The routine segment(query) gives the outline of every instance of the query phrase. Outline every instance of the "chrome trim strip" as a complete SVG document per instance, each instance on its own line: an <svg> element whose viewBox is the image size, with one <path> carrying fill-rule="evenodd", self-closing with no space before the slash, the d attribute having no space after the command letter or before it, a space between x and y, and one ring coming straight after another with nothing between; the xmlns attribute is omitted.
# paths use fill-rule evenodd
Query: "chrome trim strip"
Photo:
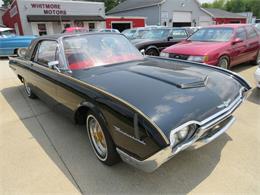
<svg viewBox="0 0 260 195"><path fill-rule="evenodd" d="M191 149L196 149L205 145L211 142L227 131L230 126L234 123L235 119L232 115L226 125L220 129L220 130L210 137L202 140L197 141L200 137L201 136L197 136L193 138L193 140L174 149L173 150L171 146L169 146L161 150L150 157L142 161L139 160L129 155L120 149L116 148L117 151L123 161L133 166L146 172L152 172L156 170L158 168L164 163L169 160L177 154L187 148L191 147Z"/></svg>
<svg viewBox="0 0 260 195"><path fill-rule="evenodd" d="M126 105L135 111L142 116L152 124L153 126L160 134L166 143L166 144L170 144L169 140L163 132L157 125L155 122L151 121L151 119L140 110L136 107L128 102L102 89L79 80L67 75L58 72L47 67L42 66L35 63L32 65L45 70L46 70L61 76L76 82L91 88L104 94L113 98ZM11 59L25 63L24 62L24 60L16 58L10 57L9 60Z"/></svg>
<svg viewBox="0 0 260 195"><path fill-rule="evenodd" d="M230 129L230 126L234 123L236 119L233 117L229 122L229 123L224 126L224 127L211 137L209 137L209 138L197 141L192 145L192 149L197 149L211 142L215 139L219 137L222 134L228 130L229 127Z"/></svg>
<svg viewBox="0 0 260 195"><path fill-rule="evenodd" d="M175 154L176 154L183 150L184 150L189 147L197 141L208 129L205 129L201 128L198 133L194 136L192 140L188 142L176 147L177 148L173 148L174 155ZM211 140L206 143L208 143L212 141L218 137L228 129L235 121L235 117L231 116L227 124L224 124L226 125L215 134L211 137L203 140L202 139L202 143L204 140L206 141L209 140L209 139ZM213 137L213 139L210 139L211 138ZM217 133L217 136L214 136L216 135Z"/></svg>
<svg viewBox="0 0 260 195"><path fill-rule="evenodd" d="M133 136L130 135L121 130L119 127L115 126L114 125L114 129L118 132L130 138L131 139L132 139L137 142L143 145L146 145L146 143L138 139Z"/></svg>

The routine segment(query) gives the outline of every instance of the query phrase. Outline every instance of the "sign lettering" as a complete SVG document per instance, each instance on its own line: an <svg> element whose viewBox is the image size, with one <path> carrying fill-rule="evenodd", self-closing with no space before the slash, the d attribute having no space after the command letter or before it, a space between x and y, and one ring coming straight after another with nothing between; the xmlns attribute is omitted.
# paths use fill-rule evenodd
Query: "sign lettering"
<svg viewBox="0 0 260 195"><path fill-rule="evenodd" d="M65 15L67 14L66 10L62 10L60 4L50 3L51 4L37 3L31 3L31 8L34 9L41 9L43 10L43 14L46 15Z"/></svg>

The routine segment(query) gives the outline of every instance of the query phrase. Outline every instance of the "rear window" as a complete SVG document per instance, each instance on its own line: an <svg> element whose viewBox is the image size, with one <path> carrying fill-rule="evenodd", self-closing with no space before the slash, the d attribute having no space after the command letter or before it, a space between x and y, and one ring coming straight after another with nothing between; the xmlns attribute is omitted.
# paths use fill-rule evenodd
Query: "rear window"
<svg viewBox="0 0 260 195"><path fill-rule="evenodd" d="M183 39L187 38L187 35L186 30L182 29L174 29L171 34L173 35L171 36L175 39Z"/></svg>
<svg viewBox="0 0 260 195"><path fill-rule="evenodd" d="M244 28L239 28L238 30L237 28L236 37L236 38L240 38L242 40L246 40L246 36L247 38L246 33L246 32Z"/></svg>
<svg viewBox="0 0 260 195"><path fill-rule="evenodd" d="M249 40L251 38L253 38L257 37L257 33L253 27L249 26L247 27L246 28Z"/></svg>

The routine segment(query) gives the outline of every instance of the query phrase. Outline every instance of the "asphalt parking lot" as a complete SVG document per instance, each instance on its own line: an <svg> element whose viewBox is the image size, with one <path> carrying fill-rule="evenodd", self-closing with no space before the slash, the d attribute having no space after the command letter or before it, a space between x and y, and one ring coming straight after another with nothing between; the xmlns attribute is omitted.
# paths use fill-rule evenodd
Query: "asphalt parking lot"
<svg viewBox="0 0 260 195"><path fill-rule="evenodd" d="M246 64L236 67L233 71L238 72L250 82L253 88L248 99L235 113L237 121L228 132L210 144L196 151L185 151L175 157L153 173L145 173L135 169L124 163L120 163L112 167L108 167L99 163L92 150L84 127L74 125L60 113L56 113L38 99L34 100L28 99L23 91L23 87L14 74L9 68L7 59L0 59L0 66L0 183L0 194L28 194L32 193L87 194L156 194L161 193L166 194L195 193L260 194L260 91L255 86L253 74L257 67Z"/></svg>

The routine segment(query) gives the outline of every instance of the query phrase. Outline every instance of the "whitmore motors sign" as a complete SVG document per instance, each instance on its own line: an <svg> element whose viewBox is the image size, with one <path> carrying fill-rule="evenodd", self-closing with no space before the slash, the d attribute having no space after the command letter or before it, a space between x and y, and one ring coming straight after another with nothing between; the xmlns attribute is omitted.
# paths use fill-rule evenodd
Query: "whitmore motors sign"
<svg viewBox="0 0 260 195"><path fill-rule="evenodd" d="M52 3L31 3L30 5L31 9L35 10L37 9L42 10L44 15L67 15L67 11L65 9L64 10L60 4Z"/></svg>

